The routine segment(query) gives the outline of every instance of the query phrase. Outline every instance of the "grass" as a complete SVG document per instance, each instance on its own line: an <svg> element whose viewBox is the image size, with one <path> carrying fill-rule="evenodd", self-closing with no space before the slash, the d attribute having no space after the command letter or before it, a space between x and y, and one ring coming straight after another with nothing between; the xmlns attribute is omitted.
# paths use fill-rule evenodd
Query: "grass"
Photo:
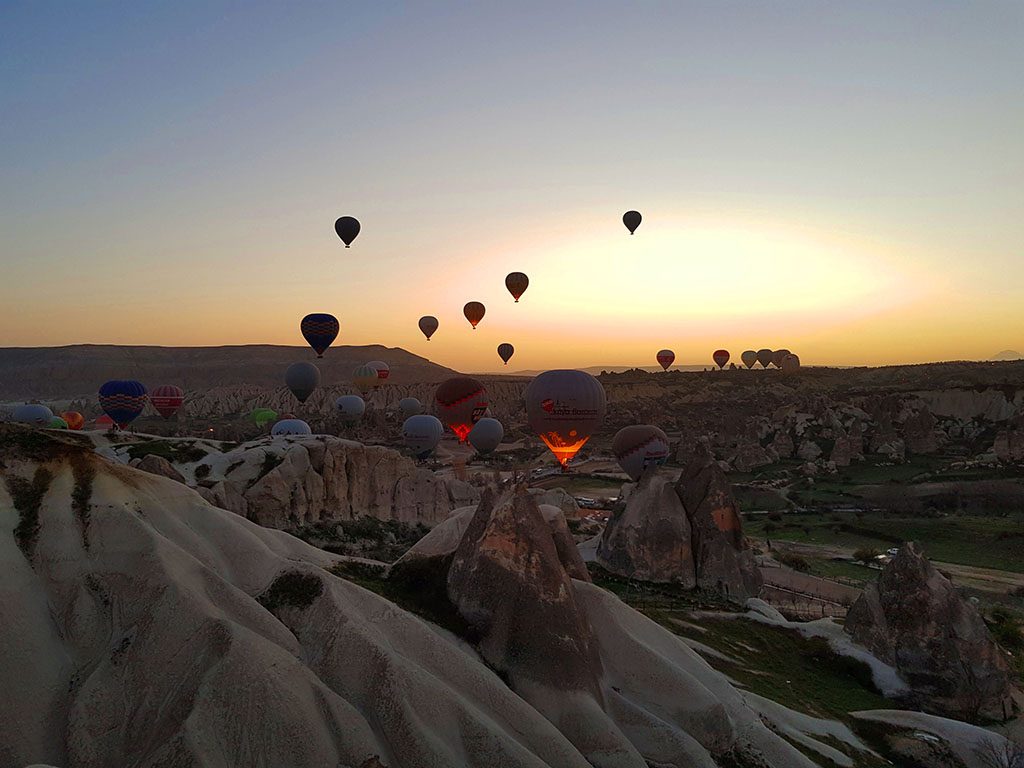
<svg viewBox="0 0 1024 768"><path fill-rule="evenodd" d="M364 557L385 562L394 562L430 530L421 523L413 524L390 520L384 521L366 515L355 519L316 523L289 530L290 534L324 550L337 554Z"/></svg>
<svg viewBox="0 0 1024 768"><path fill-rule="evenodd" d="M281 607L292 607L302 609L308 608L323 591L323 582L317 575L292 571L279 575L267 590L256 598L269 611L274 611Z"/></svg>
<svg viewBox="0 0 1024 768"><path fill-rule="evenodd" d="M34 473L32 482L12 475L7 478L7 488L15 508L19 513L19 522L14 531L16 543L27 558L31 559L39 533L39 511L44 497L53 478L52 473L44 467L38 467Z"/></svg>
<svg viewBox="0 0 1024 768"><path fill-rule="evenodd" d="M81 524L81 538L84 549L88 550L89 546L88 537L88 529L90 521L91 501L94 480L96 472L94 464L86 458L72 459L72 467L75 484L71 496L71 508Z"/></svg>
<svg viewBox="0 0 1024 768"><path fill-rule="evenodd" d="M207 451L198 446L191 443L166 440L153 440L132 444L127 449L127 455L132 459L140 459L148 455L154 455L165 459L172 463L190 463L199 461L208 455Z"/></svg>

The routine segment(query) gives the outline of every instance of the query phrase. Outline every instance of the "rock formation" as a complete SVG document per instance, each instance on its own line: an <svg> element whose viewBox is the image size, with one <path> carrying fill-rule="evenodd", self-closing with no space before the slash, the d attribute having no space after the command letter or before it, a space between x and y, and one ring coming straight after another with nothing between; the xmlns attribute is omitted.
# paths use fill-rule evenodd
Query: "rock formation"
<svg viewBox="0 0 1024 768"><path fill-rule="evenodd" d="M876 582L869 584L847 615L845 626L852 638L882 660L896 668L927 709L940 714L972 720L980 718L1006 719L1012 712L1011 696L1013 692L1009 665L977 610L957 593L953 585L937 571L913 543L907 543L883 570Z"/></svg>

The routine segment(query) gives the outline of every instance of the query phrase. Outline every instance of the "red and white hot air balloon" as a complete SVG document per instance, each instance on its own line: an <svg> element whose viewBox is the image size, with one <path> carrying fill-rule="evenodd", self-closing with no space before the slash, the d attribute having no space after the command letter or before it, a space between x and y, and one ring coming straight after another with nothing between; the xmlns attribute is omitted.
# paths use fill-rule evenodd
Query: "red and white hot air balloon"
<svg viewBox="0 0 1024 768"><path fill-rule="evenodd" d="M720 369L724 367L728 362L730 358L730 353L726 350L720 349L713 352L713 360Z"/></svg>
<svg viewBox="0 0 1024 768"><path fill-rule="evenodd" d="M669 349L661 349L656 356L657 362L667 371L668 369L673 363L675 359L675 355L673 351Z"/></svg>
<svg viewBox="0 0 1024 768"><path fill-rule="evenodd" d="M159 414L165 419L169 419L173 417L181 407L183 403L184 394L181 388L171 385L161 385L154 389L150 394L150 401Z"/></svg>
<svg viewBox="0 0 1024 768"><path fill-rule="evenodd" d="M603 422L606 409L606 396L601 383L594 377L579 370L552 370L540 374L528 385L524 395L529 424L565 469Z"/></svg>

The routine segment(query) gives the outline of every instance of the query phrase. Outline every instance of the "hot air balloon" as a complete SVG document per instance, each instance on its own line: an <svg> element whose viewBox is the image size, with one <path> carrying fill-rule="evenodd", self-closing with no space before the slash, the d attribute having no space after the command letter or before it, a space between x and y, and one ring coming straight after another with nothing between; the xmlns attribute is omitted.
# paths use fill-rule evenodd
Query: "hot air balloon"
<svg viewBox="0 0 1024 768"><path fill-rule="evenodd" d="M483 317L486 311L485 307L482 303L475 301L470 301L464 307L464 315L470 323L474 330Z"/></svg>
<svg viewBox="0 0 1024 768"><path fill-rule="evenodd" d="M660 428L650 425L633 425L621 429L615 436L612 443L612 451L624 472L634 481L638 481L642 473L648 466L665 464L670 452L670 444L667 436Z"/></svg>
<svg viewBox="0 0 1024 768"><path fill-rule="evenodd" d="M316 365L308 362L297 362L289 366L285 374L285 384L300 403L304 403L319 385L321 380L321 374Z"/></svg>
<svg viewBox="0 0 1024 768"><path fill-rule="evenodd" d="M757 361L761 364L763 368L767 368L772 361L772 357L773 353L771 349L764 348L757 351L756 355Z"/></svg>
<svg viewBox="0 0 1024 768"><path fill-rule="evenodd" d="M154 389L150 396L150 401L159 414L165 419L169 419L175 415L183 403L183 392L179 387L171 385L161 385Z"/></svg>
<svg viewBox="0 0 1024 768"><path fill-rule="evenodd" d="M524 394L529 425L541 438L565 469L603 420L606 408L606 399L603 387L596 378L579 370L551 370L538 375L528 386Z"/></svg>
<svg viewBox="0 0 1024 768"><path fill-rule="evenodd" d="M276 423L273 427L271 431L272 436L307 436L312 434L311 428L305 421L297 419L284 419Z"/></svg>
<svg viewBox="0 0 1024 768"><path fill-rule="evenodd" d="M757 352L752 350L746 350L741 355L741 359L743 363L748 369L752 368L757 361Z"/></svg>
<svg viewBox="0 0 1024 768"><path fill-rule="evenodd" d="M11 419L14 422L28 424L33 426L44 427L49 425L54 415L51 409L43 405L36 403L18 405L14 410Z"/></svg>
<svg viewBox="0 0 1024 768"><path fill-rule="evenodd" d="M404 443L418 459L424 459L430 455L439 443L444 431L444 427L439 419L431 415L420 414L409 417L403 424L402 433Z"/></svg>
<svg viewBox="0 0 1024 768"><path fill-rule="evenodd" d="M513 355L515 350L512 344L508 343L503 343L498 345L497 350L498 355L507 366L508 361Z"/></svg>
<svg viewBox="0 0 1024 768"><path fill-rule="evenodd" d="M773 351L772 356L772 362L776 367L781 369L782 365L782 362L787 355L791 354L790 350L786 349L778 349Z"/></svg>
<svg viewBox="0 0 1024 768"><path fill-rule="evenodd" d="M436 317L432 316L422 316L418 322L419 328L426 338L428 342L435 331L438 329L439 323Z"/></svg>
<svg viewBox="0 0 1024 768"><path fill-rule="evenodd" d="M483 417L475 424L469 433L468 440L473 447L482 455L489 454L499 446L504 436L504 430L500 421L489 417Z"/></svg>
<svg viewBox="0 0 1024 768"><path fill-rule="evenodd" d="M64 419L59 416L53 416L48 424L48 428L53 429L68 429L68 424Z"/></svg>
<svg viewBox="0 0 1024 768"><path fill-rule="evenodd" d="M366 406L365 402L361 397L354 395L346 395L338 398L335 402L336 408L341 416L343 422L349 425L353 425L359 422L365 412Z"/></svg>
<svg viewBox="0 0 1024 768"><path fill-rule="evenodd" d="M340 328L339 321L333 315L325 313L313 313L305 316L300 323L300 330L304 338L317 354L318 358L322 358L324 353L338 336Z"/></svg>
<svg viewBox="0 0 1024 768"><path fill-rule="evenodd" d="M99 430L114 430L118 427L108 415L104 414L94 420L94 429Z"/></svg>
<svg viewBox="0 0 1024 768"><path fill-rule="evenodd" d="M256 408L250 413L250 417L258 427L262 428L267 424L277 419L278 414L273 410L269 408Z"/></svg>
<svg viewBox="0 0 1024 768"><path fill-rule="evenodd" d="M404 419L412 416L421 414L423 411L423 405L417 398L411 397L407 397L400 400L398 404L399 410Z"/></svg>
<svg viewBox="0 0 1024 768"><path fill-rule="evenodd" d="M69 429L75 431L81 430L85 424L85 417L79 412L73 411L62 412L61 416L67 424Z"/></svg>
<svg viewBox="0 0 1024 768"><path fill-rule="evenodd" d="M122 429L142 413L147 399L147 390L139 381L131 381L113 380L105 383L99 390L99 403L104 412Z"/></svg>
<svg viewBox="0 0 1024 768"><path fill-rule="evenodd" d="M390 374L390 369L388 364L382 361L377 360L367 363L367 365L375 369L377 373L378 382L377 387L386 380L387 380Z"/></svg>
<svg viewBox="0 0 1024 768"><path fill-rule="evenodd" d="M642 219L641 214L634 210L632 210L625 213L622 218L623 223L629 231L632 236L636 229L640 226Z"/></svg>
<svg viewBox="0 0 1024 768"><path fill-rule="evenodd" d="M661 349L656 356L657 362L667 371L668 369L673 363L675 359L675 355L673 351L668 349Z"/></svg>
<svg viewBox="0 0 1024 768"><path fill-rule="evenodd" d="M800 370L801 366L800 359L797 355L790 353L781 361L781 368L783 373L790 374L795 373Z"/></svg>
<svg viewBox="0 0 1024 768"><path fill-rule="evenodd" d="M336 220L335 227L336 235L345 243L345 247L349 248L351 244L358 235L361 229L359 221L353 217L349 216L343 216Z"/></svg>
<svg viewBox="0 0 1024 768"><path fill-rule="evenodd" d="M529 284L529 279L527 275L521 272L512 272L507 275L505 279L505 284L507 289L514 298L517 304L519 299L526 290Z"/></svg>
<svg viewBox="0 0 1024 768"><path fill-rule="evenodd" d="M720 369L723 369L730 359L730 353L726 350L720 349L713 352L713 360L715 364L719 366Z"/></svg>
<svg viewBox="0 0 1024 768"><path fill-rule="evenodd" d="M477 380L469 377L453 377L442 383L438 388L435 396L436 406L441 419L458 437L461 443L465 441L473 425L484 416L489 404L486 388Z"/></svg>
<svg viewBox="0 0 1024 768"><path fill-rule="evenodd" d="M352 383L364 396L377 386L379 381L377 369L369 365L362 365L354 369Z"/></svg>

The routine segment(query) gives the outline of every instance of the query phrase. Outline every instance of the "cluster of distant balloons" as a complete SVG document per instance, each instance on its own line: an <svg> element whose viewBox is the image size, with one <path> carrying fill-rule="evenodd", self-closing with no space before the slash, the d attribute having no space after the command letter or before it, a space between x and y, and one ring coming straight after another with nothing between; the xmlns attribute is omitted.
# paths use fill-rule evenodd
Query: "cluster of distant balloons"
<svg viewBox="0 0 1024 768"><path fill-rule="evenodd" d="M759 363L766 370L771 364L787 373L794 373L800 369L800 358L786 349L773 350L764 348L757 351L751 350L744 351L741 355L742 362L749 370ZM675 353L669 349L662 349L656 353L656 361L667 371L675 359ZM730 351L723 349L713 351L712 358L715 365L722 369L730 362Z"/></svg>
<svg viewBox="0 0 1024 768"><path fill-rule="evenodd" d="M137 381L112 380L105 383L99 390L99 402L104 414L95 421L96 428L109 428L115 426L123 429L141 414L147 402L151 403L157 412L166 419L173 417L184 403L184 392L176 386L164 385L157 387L152 393L148 393L144 385ZM12 417L14 421L45 427L60 429L80 430L84 428L87 419L78 411L66 411L56 417L48 407L38 404L26 404L16 407Z"/></svg>

